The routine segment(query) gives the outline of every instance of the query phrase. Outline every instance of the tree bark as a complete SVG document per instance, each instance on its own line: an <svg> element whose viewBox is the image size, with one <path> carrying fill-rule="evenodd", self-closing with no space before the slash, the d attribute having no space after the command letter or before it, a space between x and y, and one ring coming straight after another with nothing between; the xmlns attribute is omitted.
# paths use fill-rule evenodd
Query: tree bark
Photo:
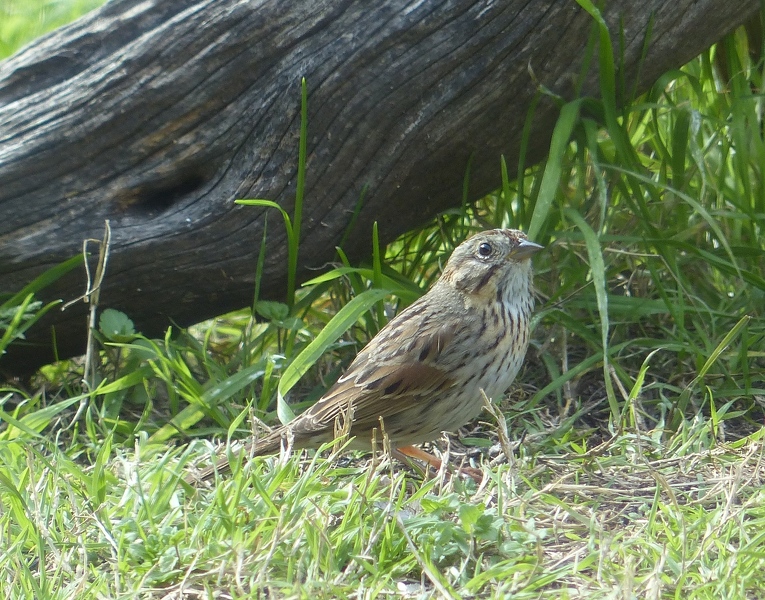
<svg viewBox="0 0 765 600"><path fill-rule="evenodd" d="M235 198L268 198L291 212L294 203L300 116L300 79L307 80L309 127L306 191L299 276L331 260L361 197L363 204L343 248L354 261L368 253L374 220L385 242L461 201L464 173L470 160L470 197L476 198L499 186L501 153L510 166L517 164L522 126L540 84L570 100L593 32L593 19L572 0L408 0L301 0L113 0L99 10L37 41L0 65L0 270L3 290L16 290L47 268L78 253L84 238L100 238L107 218L112 228L111 255L100 304L125 311L146 335L157 335L172 321L183 326L249 304L265 209L234 205ZM644 89L666 70L682 65L760 9L760 0L612 0L604 11L627 80ZM268 228L268 246L262 290L270 298L284 296L287 243L280 219L274 214ZM56 329L57 355L64 357L83 352L86 330L83 304L49 317ZM16 345L5 359L6 368L33 368L52 359L50 327L36 327L27 334L33 346ZM558 113L554 103L543 98L535 111L528 162L542 158ZM72 272L43 295L70 299L84 292L84 273ZM584 78L581 94L597 96L596 64Z"/></svg>

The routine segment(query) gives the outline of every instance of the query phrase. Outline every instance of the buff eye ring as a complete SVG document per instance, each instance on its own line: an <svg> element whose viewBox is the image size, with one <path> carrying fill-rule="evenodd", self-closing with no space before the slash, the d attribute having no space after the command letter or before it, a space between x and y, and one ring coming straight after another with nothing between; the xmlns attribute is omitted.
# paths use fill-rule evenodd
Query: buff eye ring
<svg viewBox="0 0 765 600"><path fill-rule="evenodd" d="M479 245L478 250L479 255L484 258L490 256L492 253L492 246L488 243L484 242Z"/></svg>

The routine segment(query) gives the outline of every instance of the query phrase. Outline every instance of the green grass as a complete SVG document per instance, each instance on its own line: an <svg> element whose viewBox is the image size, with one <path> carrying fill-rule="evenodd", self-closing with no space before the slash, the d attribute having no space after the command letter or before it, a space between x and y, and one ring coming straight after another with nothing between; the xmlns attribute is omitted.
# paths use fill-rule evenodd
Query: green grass
<svg viewBox="0 0 765 600"><path fill-rule="evenodd" d="M7 57L24 45L39 36L55 28L68 23L88 11L98 7L103 4L106 0L0 0L0 58Z"/></svg>
<svg viewBox="0 0 765 600"><path fill-rule="evenodd" d="M103 311L100 381L94 390L81 385L82 367L71 361L45 367L30 390L7 384L0 392L0 589L11 598L295 597L668 598L756 598L765 595L765 516L762 483L763 400L765 396L765 271L762 106L762 64L750 53L745 32L738 31L637 98L614 67L610 38L591 4L581 2L592 14L602 85L599 96L563 103L548 157L514 181L498 156L503 185L495 194L447 213L383 248L377 244L368 264L351 264L340 250L336 266L299 289L294 280L285 304L263 301L255 289L252 307L158 339L145 339L121 316ZM429 479L385 458L326 451L255 460L196 492L181 479L212 459L218 441L230 444L311 404L394 312L412 301L434 281L450 251L472 232L490 226L520 226L548 248L536 260L538 301L532 346L518 383L500 403L500 420L490 415L436 446L456 465L467 460L486 474L481 485L441 472ZM36 314L29 295L45 282L38 280L22 293L5 297L0 332L8 344ZM300 184L295 214L274 214L268 228L291 226L290 273L299 254ZM36 15L13 36L26 40L40 33ZM3 33L2 43L12 50L20 43ZM724 70L714 67L724 46Z"/></svg>

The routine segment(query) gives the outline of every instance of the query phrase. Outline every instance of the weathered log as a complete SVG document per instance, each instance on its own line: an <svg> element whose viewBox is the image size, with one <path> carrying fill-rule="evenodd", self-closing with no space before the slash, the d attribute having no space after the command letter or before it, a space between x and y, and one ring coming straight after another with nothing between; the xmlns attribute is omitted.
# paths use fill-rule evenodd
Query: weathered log
<svg viewBox="0 0 765 600"><path fill-rule="evenodd" d="M83 238L100 238L106 218L112 226L111 256L101 304L124 310L144 334L158 334L172 320L183 326L251 303L257 249L263 230L264 210L234 205L234 198L269 198L292 210L299 137L300 79L305 76L309 91L309 138L300 275L330 260L365 187L364 203L344 248L354 260L369 252L372 222L377 221L384 242L460 201L466 164L472 157L470 193L475 198L499 186L499 155L516 165L522 125L539 83L569 99L594 22L574 1L365 0L113 0L99 10L39 40L0 65L0 269L3 290L16 290L44 269L79 252ZM622 66L628 79L643 89L665 71L683 64L759 9L759 0L612 0L604 13L613 33L623 30ZM271 219L263 289L266 296L277 298L284 294L286 238L278 219ZM84 351L84 306L52 315L60 357ZM37 346L17 348L3 360L7 368L35 367L51 359L50 327L35 327L29 338ZM552 102L542 101L536 111L529 161L543 156L558 112ZM84 292L84 274L72 273L48 291L48 296L70 299ZM598 94L595 67L582 86L583 94ZM650 36L646 59L640 62L646 36Z"/></svg>

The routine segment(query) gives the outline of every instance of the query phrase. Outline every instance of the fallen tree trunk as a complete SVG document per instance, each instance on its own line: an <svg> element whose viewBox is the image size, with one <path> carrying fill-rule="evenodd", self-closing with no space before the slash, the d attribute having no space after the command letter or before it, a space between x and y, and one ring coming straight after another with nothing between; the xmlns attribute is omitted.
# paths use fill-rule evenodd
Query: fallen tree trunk
<svg viewBox="0 0 765 600"><path fill-rule="evenodd" d="M377 221L384 242L460 201L466 164L471 160L470 196L477 197L499 186L499 155L516 165L523 122L539 84L569 99L594 22L574 1L377 1L113 0L98 11L36 42L0 65L0 270L3 290L18 289L43 270L80 252L83 238L100 238L107 218L112 226L111 258L100 302L128 313L142 332L154 336L172 321L186 325L251 303L257 247L263 231L264 210L234 205L235 198L268 198L292 210L298 152L301 77L309 88L309 138L300 276L331 259L364 190L363 205L343 249L355 260L369 252L372 222ZM649 0L608 2L606 17L612 32L623 31L622 66L626 79L644 88L664 71L683 64L758 10L759 0ZM274 218L268 232L268 252L262 290L272 299L284 295L287 237ZM84 351L84 305L51 315L60 357ZM6 368L32 368L52 359L50 327L36 327L29 337L37 346L18 347L4 359ZM536 111L528 161L544 154L558 112L553 103L543 99ZM84 275L74 271L45 294L71 300L84 291ZM595 67L582 86L583 94L598 94ZM647 56L640 62L648 35Z"/></svg>

